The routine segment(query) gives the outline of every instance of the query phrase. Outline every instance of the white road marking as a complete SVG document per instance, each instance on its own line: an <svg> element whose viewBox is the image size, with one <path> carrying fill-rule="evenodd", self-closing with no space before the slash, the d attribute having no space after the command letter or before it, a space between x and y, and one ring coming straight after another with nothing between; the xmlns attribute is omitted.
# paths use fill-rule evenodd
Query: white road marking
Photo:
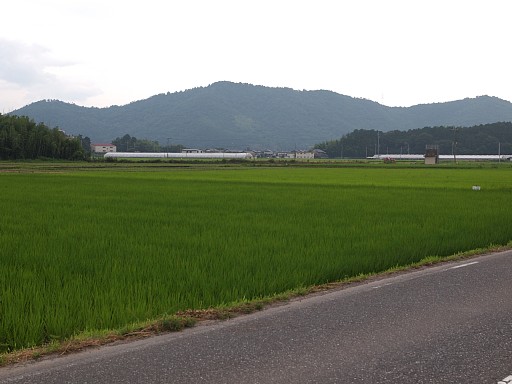
<svg viewBox="0 0 512 384"><path fill-rule="evenodd" d="M512 375L510 375L508 376L502 380L497 383L498 384L508 384L512 382Z"/></svg>
<svg viewBox="0 0 512 384"><path fill-rule="evenodd" d="M387 286L392 285L392 283L385 283L387 284L380 285L373 287L373 289L377 289Z"/></svg>
<svg viewBox="0 0 512 384"><path fill-rule="evenodd" d="M479 264L477 263L479 262L476 261L472 262L464 264L458 265L447 269L455 269L465 267L470 265Z"/></svg>

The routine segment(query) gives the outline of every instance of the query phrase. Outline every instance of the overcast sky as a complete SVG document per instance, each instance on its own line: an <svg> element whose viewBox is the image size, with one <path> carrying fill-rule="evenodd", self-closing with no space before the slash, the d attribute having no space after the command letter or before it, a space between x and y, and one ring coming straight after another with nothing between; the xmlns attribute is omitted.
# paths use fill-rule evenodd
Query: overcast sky
<svg viewBox="0 0 512 384"><path fill-rule="evenodd" d="M408 106L423 103L442 102L487 94L512 101L512 52L510 22L512 3L508 0L179 0L17 0L4 2L0 8L0 113L4 113L41 99L57 99L85 106L103 107L124 104L166 92L174 92L207 85L222 80L275 87L312 90L324 89L355 97L368 99L390 106Z"/></svg>

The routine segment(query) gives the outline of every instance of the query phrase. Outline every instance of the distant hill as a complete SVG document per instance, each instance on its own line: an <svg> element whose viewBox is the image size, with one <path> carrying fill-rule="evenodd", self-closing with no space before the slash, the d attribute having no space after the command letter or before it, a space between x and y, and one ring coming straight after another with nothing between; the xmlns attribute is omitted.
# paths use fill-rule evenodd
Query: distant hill
<svg viewBox="0 0 512 384"><path fill-rule="evenodd" d="M52 127L57 126L70 134L88 136L94 142L105 142L127 134L140 138L156 140L165 145L168 137L172 144L182 144L189 147L222 147L232 149L281 149L308 148L317 143L338 138L357 129L388 131L413 129L429 126L470 126L501 121L512 121L512 103L493 97L485 96L444 103L420 105L406 108L388 107L372 101L354 98L329 91L300 91L287 88L274 88L227 82L218 82L211 85L174 93L161 94L125 105L105 108L88 108L53 100L38 101L11 113L26 116Z"/></svg>

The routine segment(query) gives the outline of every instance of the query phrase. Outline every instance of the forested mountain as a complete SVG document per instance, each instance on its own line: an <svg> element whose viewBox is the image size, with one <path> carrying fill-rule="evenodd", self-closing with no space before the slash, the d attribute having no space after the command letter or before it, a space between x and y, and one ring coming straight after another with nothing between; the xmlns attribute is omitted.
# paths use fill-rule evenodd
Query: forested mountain
<svg viewBox="0 0 512 384"><path fill-rule="evenodd" d="M331 158L347 157L360 158L377 154L424 154L426 145L439 145L439 154L450 155L454 153L473 155L482 154L512 154L512 122L500 122L496 123L466 127L444 126L434 127L428 127L403 131L396 130L387 132L379 132L375 130L356 130L338 139L317 144L314 148L323 149Z"/></svg>
<svg viewBox="0 0 512 384"><path fill-rule="evenodd" d="M329 91L300 91L287 88L274 88L227 82L219 82L211 85L181 92L162 94L121 106L114 106L107 108L88 108L53 100L43 100L24 107L11 113L26 116L50 126L57 126L70 134L88 136L95 142L105 142L127 134L165 144L182 144L189 147L222 147L232 149L304 149L321 142L338 138L358 129L386 131L415 129L427 126L467 126L504 121L512 121L512 103L493 97L484 96L445 103L419 105L407 108L387 107L368 100L354 98Z"/></svg>

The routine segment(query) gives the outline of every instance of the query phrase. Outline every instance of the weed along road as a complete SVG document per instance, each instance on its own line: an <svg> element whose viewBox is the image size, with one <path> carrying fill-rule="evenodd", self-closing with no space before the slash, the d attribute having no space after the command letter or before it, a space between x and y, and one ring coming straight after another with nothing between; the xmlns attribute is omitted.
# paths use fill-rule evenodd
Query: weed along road
<svg viewBox="0 0 512 384"><path fill-rule="evenodd" d="M377 279L343 289L317 295L249 315L209 325L201 325L183 332L154 337L130 343L109 346L57 358L46 359L33 363L0 369L0 383L396 383L489 383L508 382L512 371L512 251L506 251Z"/></svg>

